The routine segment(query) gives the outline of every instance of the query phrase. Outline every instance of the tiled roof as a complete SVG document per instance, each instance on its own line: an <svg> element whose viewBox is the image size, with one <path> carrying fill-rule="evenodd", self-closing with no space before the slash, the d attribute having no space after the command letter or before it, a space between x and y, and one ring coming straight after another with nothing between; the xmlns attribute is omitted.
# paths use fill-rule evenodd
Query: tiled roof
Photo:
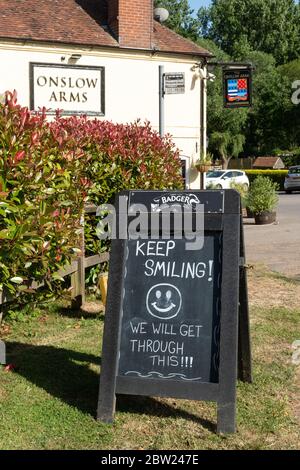
<svg viewBox="0 0 300 470"><path fill-rule="evenodd" d="M191 54L191 53L209 56L213 55L206 50L189 40L184 38L168 28L157 22L154 22L154 38L155 46L158 50L168 52L176 51Z"/></svg>
<svg viewBox="0 0 300 470"><path fill-rule="evenodd" d="M282 161L279 157L258 157L254 162L253 167L270 168L274 168L276 165L284 167L284 165Z"/></svg>
<svg viewBox="0 0 300 470"><path fill-rule="evenodd" d="M30 39L37 41L50 41L88 45L94 44L94 45L117 46L117 42L101 25L105 23L106 14L105 1L99 0L0 0L0 37L5 38Z"/></svg>
<svg viewBox="0 0 300 470"><path fill-rule="evenodd" d="M39 41L48 41L67 44L119 47L118 42L111 34L106 24L107 13L106 0L0 0L0 38ZM209 52L184 38L158 23L154 21L154 35L153 40L155 49L164 52L182 53L209 56Z"/></svg>

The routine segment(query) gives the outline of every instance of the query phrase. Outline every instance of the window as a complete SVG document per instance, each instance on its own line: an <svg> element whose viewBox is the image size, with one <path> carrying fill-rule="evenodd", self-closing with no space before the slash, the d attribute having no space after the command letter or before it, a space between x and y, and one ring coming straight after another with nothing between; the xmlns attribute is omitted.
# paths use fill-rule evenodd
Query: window
<svg viewBox="0 0 300 470"><path fill-rule="evenodd" d="M289 174L299 174L300 176L300 167L294 167L289 169Z"/></svg>
<svg viewBox="0 0 300 470"><path fill-rule="evenodd" d="M211 171L207 173L206 178L218 178L224 175L225 172L224 171L214 170L216 171Z"/></svg>
<svg viewBox="0 0 300 470"><path fill-rule="evenodd" d="M233 174L236 172L230 171L228 172L226 172L224 176L224 178L232 178L236 175Z"/></svg>

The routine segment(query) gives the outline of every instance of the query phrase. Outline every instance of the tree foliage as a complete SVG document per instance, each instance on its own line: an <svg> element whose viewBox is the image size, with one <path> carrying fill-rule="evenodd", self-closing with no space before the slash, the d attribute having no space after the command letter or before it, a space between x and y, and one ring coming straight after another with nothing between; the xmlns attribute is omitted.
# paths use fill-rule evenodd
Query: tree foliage
<svg viewBox="0 0 300 470"><path fill-rule="evenodd" d="M211 7L199 10L198 17L200 25L200 34L215 41L223 50L233 57L235 57L241 47L264 52L274 55L277 63L281 64L299 57L300 53L300 12L299 5L295 4L294 0L249 0L245 1L235 0L213 0Z"/></svg>
<svg viewBox="0 0 300 470"><path fill-rule="evenodd" d="M278 71L281 77L282 82L286 83L286 92L288 99L285 104L284 109L284 126L287 135L284 144L280 149L295 149L300 147L300 59L299 59L278 67Z"/></svg>
<svg viewBox="0 0 300 470"><path fill-rule="evenodd" d="M156 8L157 7L163 7L167 9L170 15L166 23L166 27L167 26L175 31L179 34L192 40L198 39L199 25L197 18L193 14L193 10L190 8L188 0L155 0L154 4Z"/></svg>
<svg viewBox="0 0 300 470"><path fill-rule="evenodd" d="M255 69L253 77L253 107L249 110L248 120L246 128L246 139L247 143L245 151L249 154L271 154L277 148L283 148L291 146L289 130L286 124L286 113L291 105L291 87L289 81L281 75L275 65L275 60L272 55L257 51L253 51L244 58L253 63Z"/></svg>
<svg viewBox="0 0 300 470"><path fill-rule="evenodd" d="M267 154L289 150L292 154L300 145L300 12L300 4L292 0L248 0L244 2L237 0L212 0L212 5L208 8L201 7L196 16L192 17L186 1L167 0L160 2L170 10L169 26L193 40L214 54L217 61L237 61L252 62L255 67L253 77L253 107L249 110L223 109L223 94L222 71L219 66L211 70L216 77L215 83L208 83L208 129L210 150L223 160L224 165L228 164L229 153L232 157L241 150L248 155Z"/></svg>

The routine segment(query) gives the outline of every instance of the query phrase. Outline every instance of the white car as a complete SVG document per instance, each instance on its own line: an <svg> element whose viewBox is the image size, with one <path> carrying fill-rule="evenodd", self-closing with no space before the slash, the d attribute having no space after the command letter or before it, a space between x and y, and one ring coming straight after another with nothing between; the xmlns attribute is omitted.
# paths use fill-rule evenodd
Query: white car
<svg viewBox="0 0 300 470"><path fill-rule="evenodd" d="M249 180L247 176L244 171L236 170L215 170L209 171L206 175L206 189L212 188L215 189L230 189L232 183L241 184L245 189L249 189Z"/></svg>
<svg viewBox="0 0 300 470"><path fill-rule="evenodd" d="M285 192L288 194L292 193L292 191L300 191L300 166L294 166L289 168L289 170L288 174L285 179L284 186Z"/></svg>

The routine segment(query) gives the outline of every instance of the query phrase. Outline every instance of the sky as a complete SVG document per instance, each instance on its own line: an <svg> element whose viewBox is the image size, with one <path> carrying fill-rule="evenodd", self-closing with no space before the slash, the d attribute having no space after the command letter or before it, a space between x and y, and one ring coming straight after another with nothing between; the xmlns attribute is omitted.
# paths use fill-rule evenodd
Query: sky
<svg viewBox="0 0 300 470"><path fill-rule="evenodd" d="M210 4L210 0L189 0L190 6L196 11L202 6L208 6Z"/></svg>

